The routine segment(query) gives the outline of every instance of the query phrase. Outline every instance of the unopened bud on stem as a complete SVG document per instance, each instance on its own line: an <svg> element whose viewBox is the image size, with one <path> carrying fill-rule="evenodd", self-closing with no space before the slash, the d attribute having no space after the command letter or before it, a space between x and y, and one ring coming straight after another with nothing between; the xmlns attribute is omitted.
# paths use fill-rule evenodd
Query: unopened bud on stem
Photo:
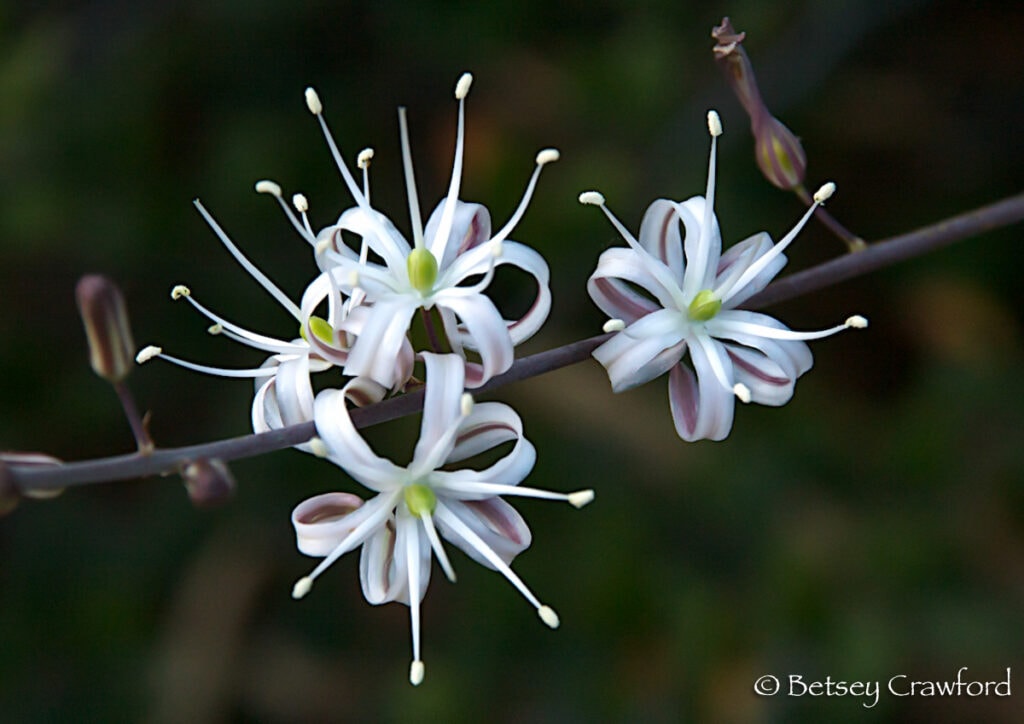
<svg viewBox="0 0 1024 724"><path fill-rule="evenodd" d="M214 508L229 502L234 495L236 487L235 481L226 464L221 459L200 459L187 464L181 473L191 502L198 508Z"/></svg>
<svg viewBox="0 0 1024 724"><path fill-rule="evenodd" d="M89 345L91 366L98 375L113 383L121 381L133 367L135 345L132 338L125 301L118 287L109 279L100 275L86 275L80 279L76 287L76 297Z"/></svg>

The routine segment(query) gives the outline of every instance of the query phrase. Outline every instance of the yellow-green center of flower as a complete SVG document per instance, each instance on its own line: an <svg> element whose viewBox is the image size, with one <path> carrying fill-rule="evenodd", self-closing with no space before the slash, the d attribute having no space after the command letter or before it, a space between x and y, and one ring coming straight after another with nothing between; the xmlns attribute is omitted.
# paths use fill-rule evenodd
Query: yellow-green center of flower
<svg viewBox="0 0 1024 724"><path fill-rule="evenodd" d="M315 316L310 316L309 325L315 337L328 344L332 344L334 340L334 331L331 325L325 319ZM309 341L306 335L305 324L300 327L300 335L304 340Z"/></svg>
<svg viewBox="0 0 1024 724"><path fill-rule="evenodd" d="M407 267L409 279L413 288L424 294L432 290L437 277L438 269L437 261L431 252L424 247L417 247L412 250L407 258Z"/></svg>
<svg viewBox="0 0 1024 724"><path fill-rule="evenodd" d="M404 498L406 505L411 513L419 518L424 512L432 514L436 508L437 502L436 496L430 487L421 483L415 483L404 487Z"/></svg>
<svg viewBox="0 0 1024 724"><path fill-rule="evenodd" d="M702 322L710 321L720 310L722 306L722 302L714 294L709 288L701 291L694 297L687 310L688 316L691 321Z"/></svg>

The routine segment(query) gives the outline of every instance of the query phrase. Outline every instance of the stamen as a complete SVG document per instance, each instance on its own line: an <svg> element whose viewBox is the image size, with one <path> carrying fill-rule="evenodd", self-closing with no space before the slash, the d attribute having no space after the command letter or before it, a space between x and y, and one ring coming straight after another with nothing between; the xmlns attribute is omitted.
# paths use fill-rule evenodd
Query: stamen
<svg viewBox="0 0 1024 724"><path fill-rule="evenodd" d="M835 193L836 189L835 183L831 182L827 182L813 196L815 203L821 205Z"/></svg>
<svg viewBox="0 0 1024 724"><path fill-rule="evenodd" d="M537 612L542 621L548 626L553 629L557 629L560 624L560 620L556 612L550 607L550 606L544 605L537 609Z"/></svg>
<svg viewBox="0 0 1024 724"><path fill-rule="evenodd" d="M425 510L420 512L419 516L422 522L432 549L436 556L446 576L450 582L456 583L456 575L434 525L432 517L428 511Z"/></svg>
<svg viewBox="0 0 1024 724"><path fill-rule="evenodd" d="M177 298L185 298L194 309L220 327L219 332L213 332L208 328L211 333L222 334L250 347L273 353L302 353L307 351L307 347L249 331L231 322L210 310L196 300L187 288L180 285L174 290L180 292Z"/></svg>
<svg viewBox="0 0 1024 724"><path fill-rule="evenodd" d="M741 383L738 383L733 386L733 391L736 397L743 403L751 403L751 391L747 386Z"/></svg>
<svg viewBox="0 0 1024 724"><path fill-rule="evenodd" d="M602 329L605 333L623 331L626 326L625 322L621 319L613 318L606 321L602 327Z"/></svg>
<svg viewBox="0 0 1024 724"><path fill-rule="evenodd" d="M578 199L579 203L586 205L604 206L605 202L605 198L599 191L587 191L580 193Z"/></svg>
<svg viewBox="0 0 1024 724"><path fill-rule="evenodd" d="M456 84L455 95L456 100L463 100L468 94L472 83L473 77L470 73L466 72L459 79Z"/></svg>
<svg viewBox="0 0 1024 724"><path fill-rule="evenodd" d="M589 489L566 494L558 492L516 485L511 485L473 481L446 481L443 489L464 494L495 496L515 496L567 502L579 509L594 500L594 491Z"/></svg>
<svg viewBox="0 0 1024 724"><path fill-rule="evenodd" d="M279 184L270 180L263 180L256 182L255 187L256 192L262 194L269 194L274 196L280 198L282 194L282 190Z"/></svg>
<svg viewBox="0 0 1024 724"><path fill-rule="evenodd" d="M855 315L850 317L845 321L845 325L850 328L863 329L868 326L868 320L864 317L860 315Z"/></svg>
<svg viewBox="0 0 1024 724"><path fill-rule="evenodd" d="M398 109L399 115L400 133L403 162L414 242L415 248L424 248L423 228L412 162L405 106ZM457 145L456 154L458 160L459 150ZM453 184L455 184L455 175L453 171Z"/></svg>
<svg viewBox="0 0 1024 724"><path fill-rule="evenodd" d="M316 91L312 87L308 87L305 91L305 98L307 106L311 113L317 116L322 115L323 107L321 101Z"/></svg>
<svg viewBox="0 0 1024 724"><path fill-rule="evenodd" d="M517 208L506 224L494 235L493 240L504 241L522 218L532 198L542 168L547 164L559 160L560 152L552 147L538 152L535 161L536 165L523 196Z"/></svg>
<svg viewBox="0 0 1024 724"><path fill-rule="evenodd" d="M707 114L707 121L710 134L713 137L717 137L723 134L722 124L718 113L714 110L709 110Z"/></svg>
<svg viewBox="0 0 1024 724"><path fill-rule="evenodd" d="M414 674L419 673L416 669L415 662L421 662L420 639L420 611L421 595L419 583L420 566L419 543L420 542L418 533L415 529L415 524L412 520L408 520L410 529L406 537L406 556L408 575L408 587L413 653L413 665L410 670L410 680L415 686Z"/></svg>
<svg viewBox="0 0 1024 724"><path fill-rule="evenodd" d="M365 148L357 155L357 165L363 172L363 192L369 204L370 198L369 177L368 172L371 161L374 155L374 150L371 148Z"/></svg>
<svg viewBox="0 0 1024 724"><path fill-rule="evenodd" d="M310 591L315 580L310 576L305 576L297 581L293 586L292 595L293 599L298 600L306 596Z"/></svg>
<svg viewBox="0 0 1024 724"><path fill-rule="evenodd" d="M474 404L473 396L469 392L464 392L460 399L460 412L463 417L467 417L471 414Z"/></svg>
<svg viewBox="0 0 1024 724"><path fill-rule="evenodd" d="M568 494L568 502L575 508L580 509L594 500L595 494L592 489L583 490Z"/></svg>
<svg viewBox="0 0 1024 724"><path fill-rule="evenodd" d="M254 277L266 291L272 295L296 320L301 321L300 310L274 283L243 255L218 224L196 198L193 203L225 247L250 275Z"/></svg>
<svg viewBox="0 0 1024 724"><path fill-rule="evenodd" d="M294 207L299 213L304 214L307 212L309 207L307 198L302 193L297 193L293 195L292 200Z"/></svg>
<svg viewBox="0 0 1024 724"><path fill-rule="evenodd" d="M136 363L141 365L162 354L162 348L154 345L149 345L138 352L135 359Z"/></svg>
<svg viewBox="0 0 1024 724"><path fill-rule="evenodd" d="M411 662L409 678L411 684L417 686L423 681L425 673L425 668L423 662L418 660Z"/></svg>
<svg viewBox="0 0 1024 724"><path fill-rule="evenodd" d="M188 297L191 293L189 287L180 284L173 287L171 293L171 298L176 301L184 297Z"/></svg>
<svg viewBox="0 0 1024 724"><path fill-rule="evenodd" d="M329 454L327 446L321 438L317 436L313 436L308 442L310 450L317 458L327 458Z"/></svg>
<svg viewBox="0 0 1024 724"><path fill-rule="evenodd" d="M732 334L753 335L783 341L807 341L827 337L850 328L861 329L867 327L867 320L858 314L849 318L842 324L824 330L808 332L803 332L786 329L779 329L754 323L731 320L716 320L715 325L714 336L726 336Z"/></svg>
<svg viewBox="0 0 1024 724"><path fill-rule="evenodd" d="M215 323L207 328L207 332L211 335L215 335L214 336L222 334L224 330L223 324L219 323Z"/></svg>

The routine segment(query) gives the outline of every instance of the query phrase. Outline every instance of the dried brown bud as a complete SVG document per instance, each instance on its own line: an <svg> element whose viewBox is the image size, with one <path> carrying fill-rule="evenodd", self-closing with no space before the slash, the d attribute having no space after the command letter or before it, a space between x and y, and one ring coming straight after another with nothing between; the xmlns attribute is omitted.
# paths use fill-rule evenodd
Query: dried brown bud
<svg viewBox="0 0 1024 724"><path fill-rule="evenodd" d="M230 501L234 496L236 485L234 478L224 461L217 459L199 459L188 464L181 473L191 502L198 508L212 508L220 506Z"/></svg>
<svg viewBox="0 0 1024 724"><path fill-rule="evenodd" d="M80 279L76 287L76 298L88 340L91 366L98 375L111 382L117 382L123 379L133 367L135 346L132 336L124 299L118 287L109 279L100 275L86 275Z"/></svg>
<svg viewBox="0 0 1024 724"><path fill-rule="evenodd" d="M762 99L750 61L741 45L746 33L737 33L726 16L720 25L713 29L711 35L716 42L713 51L716 60L724 69L731 86L750 117L752 132L755 138L755 155L757 164L770 183L783 190L792 190L802 185L806 171L806 155L799 140L788 128L772 115Z"/></svg>

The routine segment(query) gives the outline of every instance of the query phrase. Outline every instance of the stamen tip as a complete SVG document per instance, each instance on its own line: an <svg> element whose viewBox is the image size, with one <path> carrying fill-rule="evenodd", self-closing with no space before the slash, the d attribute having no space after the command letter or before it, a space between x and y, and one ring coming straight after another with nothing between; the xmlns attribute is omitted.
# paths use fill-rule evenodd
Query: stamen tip
<svg viewBox="0 0 1024 724"><path fill-rule="evenodd" d="M411 684L417 686L421 684L424 678L425 672L425 667L423 662L419 660L416 660L411 663L409 678Z"/></svg>
<svg viewBox="0 0 1024 724"><path fill-rule="evenodd" d="M279 184L273 181L264 179L256 182L255 189L257 193L265 194L269 194L274 196L280 198L282 194L282 190Z"/></svg>
<svg viewBox="0 0 1024 724"><path fill-rule="evenodd" d="M307 198L302 193L297 193L293 195L292 200L293 205L299 213L306 213L309 207Z"/></svg>
<svg viewBox="0 0 1024 724"><path fill-rule="evenodd" d="M374 150L371 148L365 148L357 155L357 164L360 169L365 169L369 167L370 163L374 156Z"/></svg>
<svg viewBox="0 0 1024 724"><path fill-rule="evenodd" d="M751 393L749 388L742 383L738 383L733 386L733 391L736 397L742 402L746 404L751 403Z"/></svg>
<svg viewBox="0 0 1024 724"><path fill-rule="evenodd" d="M315 254L319 255L323 253L328 250L331 245L330 239L322 239L316 243L315 250Z"/></svg>
<svg viewBox="0 0 1024 724"><path fill-rule="evenodd" d="M498 239L491 242L491 256L496 259L502 257L504 249L502 240Z"/></svg>
<svg viewBox="0 0 1024 724"><path fill-rule="evenodd" d="M220 323L215 323L207 328L207 332L212 335L220 335L223 331L223 325Z"/></svg>
<svg viewBox="0 0 1024 724"><path fill-rule="evenodd" d="M305 91L305 98L307 106L311 113L318 116L323 112L323 107L320 99L316 91L311 87L307 87Z"/></svg>
<svg viewBox="0 0 1024 724"><path fill-rule="evenodd" d="M577 491L568 495L568 502L576 508L580 509L594 500L595 494L592 489Z"/></svg>
<svg viewBox="0 0 1024 724"><path fill-rule="evenodd" d="M560 153L557 149L551 148L540 150L536 157L536 164L542 166L552 162L558 161L560 157Z"/></svg>
<svg viewBox="0 0 1024 724"><path fill-rule="evenodd" d="M462 74L462 75L457 82L455 92L455 96L456 100L462 100L467 96L471 86L473 78L472 74L467 72Z"/></svg>
<svg viewBox="0 0 1024 724"><path fill-rule="evenodd" d="M307 595L313 586L313 578L309 576L305 576L297 581L294 586L292 592L292 598L298 600Z"/></svg>
<svg viewBox="0 0 1024 724"><path fill-rule="evenodd" d="M606 321L602 327L602 328L605 333L622 331L626 326L625 322L620 319L614 318Z"/></svg>
<svg viewBox="0 0 1024 724"><path fill-rule="evenodd" d="M542 605L537 610L537 612L542 621L549 627L556 630L560 624L560 620L557 614L550 606Z"/></svg>
<svg viewBox="0 0 1024 724"><path fill-rule="evenodd" d="M819 188L813 197L814 202L818 204L822 204L833 196L836 190L836 186L834 182L827 182Z"/></svg>
<svg viewBox="0 0 1024 724"><path fill-rule="evenodd" d="M141 365L158 356L162 353L162 348L154 345L149 345L138 352L135 358L136 363Z"/></svg>
<svg viewBox="0 0 1024 724"><path fill-rule="evenodd" d="M460 412L463 417L467 417L472 411L474 404L474 399L470 393L464 392L460 399Z"/></svg>
<svg viewBox="0 0 1024 724"><path fill-rule="evenodd" d="M310 450L317 458L327 458L329 453L327 446L321 438L317 436L313 436L308 442Z"/></svg>
<svg viewBox="0 0 1024 724"><path fill-rule="evenodd" d="M708 129L712 137L717 137L723 134L723 130L721 120L716 110L709 110L707 116Z"/></svg>
<svg viewBox="0 0 1024 724"><path fill-rule="evenodd" d="M605 202L605 198L599 191L584 191L579 196L579 203L586 205L604 206Z"/></svg>
<svg viewBox="0 0 1024 724"><path fill-rule="evenodd" d="M845 322L845 326L857 329L863 329L868 327L868 319L860 315L855 315L848 318Z"/></svg>
<svg viewBox="0 0 1024 724"><path fill-rule="evenodd" d="M172 300L177 300L183 297L187 297L191 294L190 290L187 286L179 284L180 285L176 285L172 288L171 295Z"/></svg>

